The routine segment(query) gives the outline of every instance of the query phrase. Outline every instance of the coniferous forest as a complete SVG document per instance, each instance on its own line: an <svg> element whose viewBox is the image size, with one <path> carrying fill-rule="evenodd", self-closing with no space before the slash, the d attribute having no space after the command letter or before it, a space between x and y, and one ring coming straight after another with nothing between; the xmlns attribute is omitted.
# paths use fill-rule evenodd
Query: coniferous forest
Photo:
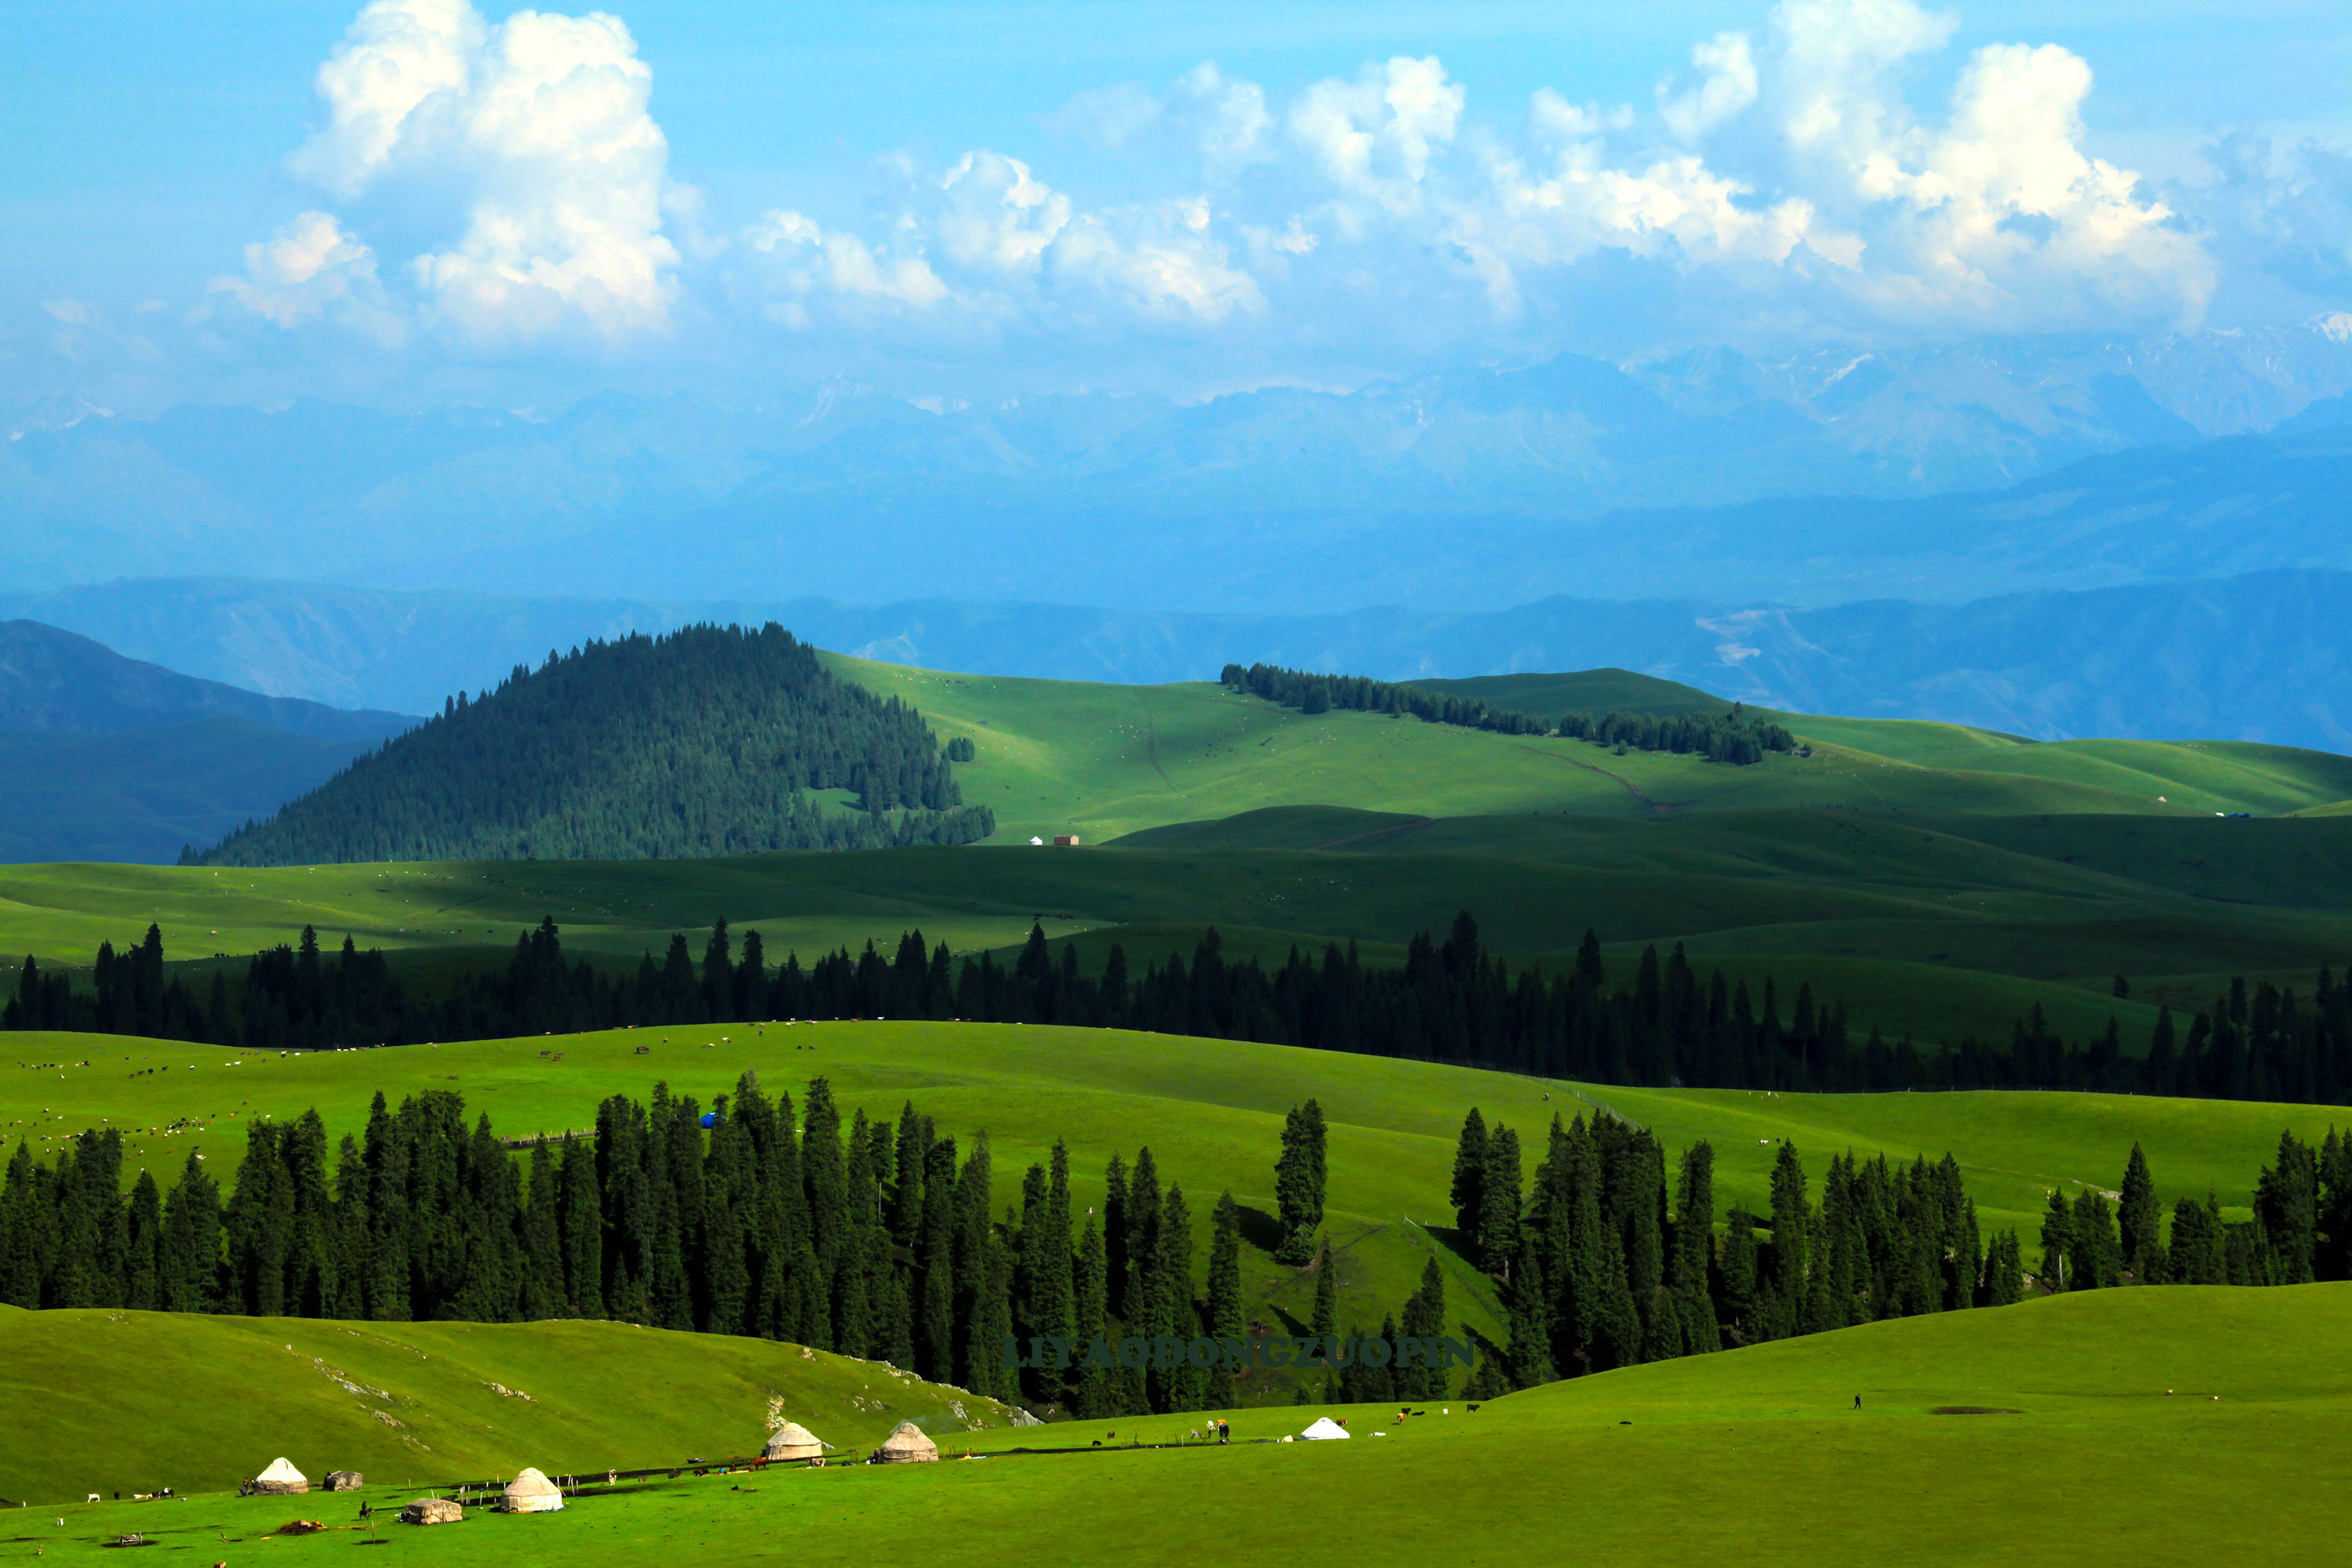
<svg viewBox="0 0 2352 1568"><path fill-rule="evenodd" d="M408 1044L657 1025L792 1019L898 1018L1063 1025L1259 1041L1614 1084L1843 1092L1912 1089L2050 1089L2306 1103L2352 1102L2352 985L2323 966L2310 993L2239 980L2184 1022L2162 1007L2143 1051L2128 1052L2116 1025L2088 1042L2060 1039L2035 1008L2005 1039L1936 1046L1853 1036L1843 1006L1801 979L1790 993L1769 976L1757 990L1716 970L1703 979L1679 945L1664 957L1646 948L1629 976L1611 977L1593 932L1564 972L1512 966L1484 946L1475 920L1462 913L1443 942L1416 935L1402 968L1370 968L1334 943L1318 958L1294 950L1279 968L1226 959L1213 928L1193 950L1134 972L1116 944L1098 974L1082 973L1074 947L1055 955L1040 928L1009 965L989 953L961 959L908 931L891 952L835 951L803 967L795 952L772 964L759 933L716 923L697 957L684 934L673 934L662 960L646 952L632 973L567 959L552 920L520 938L505 968L458 975L435 994L411 994L379 950L323 952L314 934L251 957L238 984L218 968L200 994L166 973L160 930L121 953L102 944L88 992L26 956L0 1016L0 1030L78 1029L274 1049Z"/></svg>
<svg viewBox="0 0 2352 1568"><path fill-rule="evenodd" d="M124 1194L122 1133L86 1131L43 1165L20 1141L0 1185L0 1302L29 1309L97 1307L391 1321L607 1318L678 1330L769 1337L889 1363L938 1382L1092 1416L1229 1405L1223 1373L1190 1365L1129 1367L1081 1353L1065 1369L1007 1365L1005 1339L1234 1338L1306 1331L1344 1342L1372 1325L1338 1323L1331 1254L1281 1245L1277 1263L1304 1256L1318 1282L1310 1322L1253 1321L1242 1288L1243 1212L1228 1192L1210 1208L1206 1293L1195 1290L1193 1214L1180 1182L1145 1150L1108 1162L1101 1215L1074 1213L1066 1146L1024 1173L1019 1207L995 1213L986 1132L961 1146L908 1103L895 1124L842 1118L825 1079L812 1082L799 1109L749 1074L708 1110L656 1084L649 1101L607 1099L593 1131L506 1142L445 1089L373 1106L364 1132L331 1145L319 1114L248 1124L245 1159L226 1197L193 1152L169 1193L144 1169ZM2352 1276L2352 1141L2332 1133L2316 1151L2286 1133L2257 1184L2254 1218L2225 1224L2214 1201L2180 1200L2166 1240L2146 1159L2133 1147L2115 1205L2097 1189L2053 1196L2032 1278L2013 1232L1984 1239L1956 1163L1834 1157L1816 1201L1793 1144L1780 1145L1764 1215L1734 1205L1717 1234L1711 1147L1700 1142L1678 1156L1670 1199L1665 1152L1648 1131L1607 1115L1551 1120L1530 1184L1517 1132L1472 1110L1456 1144L1449 1244L1486 1277L1507 1324L1506 1342L1486 1342L1462 1393L1473 1398L1569 1376L1903 1316L2010 1304L2026 1294L2137 1283L2282 1284ZM1287 1218L1320 1219L1326 1123L1313 1101L1294 1110L1273 1165ZM1309 1373L1326 1396L1355 1403L1447 1395L1443 1372L1370 1366L1330 1347L1340 1366ZM1432 1257L1417 1289L1378 1328L1382 1338L1449 1332L1444 1272Z"/></svg>
<svg viewBox="0 0 2352 1568"><path fill-rule="evenodd" d="M919 712L894 699L882 700L824 669L812 649L772 623L759 631L697 626L656 638L636 634L555 654L536 672L521 665L496 690L449 699L442 713L362 758L324 785L207 849L184 851L182 864L259 866L437 859L672 858L792 848L845 849L973 842L995 829L990 808L963 805L946 754ZM817 791L854 791L856 810L828 810L811 795Z"/></svg>
<svg viewBox="0 0 2352 1568"><path fill-rule="evenodd" d="M1759 762L1767 752L1794 752L1799 745L1790 731L1774 722L1752 721L1736 701L1724 713L1709 715L1565 714L1549 718L1493 708L1485 701L1363 677L1340 676L1260 664L1245 666L1227 664L1220 675L1223 685L1312 715L1339 710L1410 716L1430 722L1515 735L1558 736L1631 750L1701 755L1711 761L1746 765Z"/></svg>

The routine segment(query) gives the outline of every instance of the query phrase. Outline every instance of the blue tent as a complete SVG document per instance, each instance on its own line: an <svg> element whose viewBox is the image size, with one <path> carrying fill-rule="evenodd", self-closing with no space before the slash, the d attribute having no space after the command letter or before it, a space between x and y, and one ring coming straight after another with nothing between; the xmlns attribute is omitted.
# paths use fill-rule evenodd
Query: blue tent
<svg viewBox="0 0 2352 1568"><path fill-rule="evenodd" d="M706 1129L712 1128L719 1124L720 1119L718 1112L705 1112L699 1119L699 1125Z"/></svg>

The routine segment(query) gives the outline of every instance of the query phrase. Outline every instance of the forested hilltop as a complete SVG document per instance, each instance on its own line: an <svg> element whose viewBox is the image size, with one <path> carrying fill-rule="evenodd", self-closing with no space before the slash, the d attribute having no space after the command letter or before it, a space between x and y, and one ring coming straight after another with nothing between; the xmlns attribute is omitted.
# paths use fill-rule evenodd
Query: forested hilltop
<svg viewBox="0 0 2352 1568"><path fill-rule="evenodd" d="M673 858L793 848L849 849L978 840L994 830L988 807L964 805L947 757L919 712L838 679L819 663L811 648L772 622L760 631L697 626L656 638L638 634L550 656L538 671L520 665L496 690L448 699L440 716L397 738L262 823L249 824L208 850L184 852L182 864L246 866L420 860ZM856 811L825 810L810 791L855 791Z"/></svg>

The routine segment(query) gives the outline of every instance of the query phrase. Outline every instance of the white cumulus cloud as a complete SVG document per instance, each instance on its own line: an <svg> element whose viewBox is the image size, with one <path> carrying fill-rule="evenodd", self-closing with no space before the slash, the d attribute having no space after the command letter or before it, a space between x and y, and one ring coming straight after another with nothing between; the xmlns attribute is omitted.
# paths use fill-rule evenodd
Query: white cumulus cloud
<svg viewBox="0 0 2352 1568"><path fill-rule="evenodd" d="M1671 98L1662 86L1659 93L1661 116L1674 134L1687 141L1698 137L1754 103L1758 95L1758 72L1748 37L1742 34L1727 31L1693 47L1692 65L1704 74L1701 82Z"/></svg>
<svg viewBox="0 0 2352 1568"><path fill-rule="evenodd" d="M647 109L652 77L624 22L603 12L573 16L524 10L492 26L465 0L375 0L362 12L317 78L326 121L292 160L295 170L348 202L394 184L425 208L448 214L458 232L407 262L407 272L437 317L478 341L529 340L576 322L607 337L664 327L676 291L677 248L663 232L667 142Z"/></svg>
<svg viewBox="0 0 2352 1568"><path fill-rule="evenodd" d="M300 214L268 240L246 246L246 275L215 279L212 291L227 295L281 328L291 328L351 305L360 307L371 317L386 325L373 250L345 231L334 216L320 210Z"/></svg>
<svg viewBox="0 0 2352 1568"><path fill-rule="evenodd" d="M1290 111L1289 131L1333 184L1350 195L1370 197L1393 213L1412 212L1422 204L1422 185L1434 157L1454 142L1466 102L1466 89L1450 80L1437 58L1396 57L1379 66L1367 65L1353 82L1327 79L1309 87Z"/></svg>
<svg viewBox="0 0 2352 1568"><path fill-rule="evenodd" d="M745 234L751 250L773 262L762 286L785 297L778 314L795 326L809 325L829 305L849 315L880 299L919 309L944 305L960 316L996 322L1101 323L1104 307L1131 319L1210 323L1264 308L1260 287L1216 237L1214 211L1206 197L1196 195L1088 210L1037 177L1027 163L985 149L967 153L935 180L915 180L886 244L875 245L845 231L829 231L799 212L772 211Z"/></svg>

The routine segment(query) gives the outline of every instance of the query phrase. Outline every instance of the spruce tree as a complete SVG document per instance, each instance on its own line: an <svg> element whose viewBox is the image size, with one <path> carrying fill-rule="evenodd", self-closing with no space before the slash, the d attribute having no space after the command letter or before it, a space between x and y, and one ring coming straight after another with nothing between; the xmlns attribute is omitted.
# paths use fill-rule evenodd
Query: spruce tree
<svg viewBox="0 0 2352 1568"><path fill-rule="evenodd" d="M1242 1242L1240 1211L1229 1190L1222 1194L1213 1212L1207 1283L1206 1315L1209 1333L1217 1338L1241 1339L1245 1332L1240 1264Z"/></svg>
<svg viewBox="0 0 2352 1568"><path fill-rule="evenodd" d="M1151 1321L1155 1308L1148 1289L1156 1253L1161 1205L1156 1164L1148 1146L1141 1148L1127 1182L1124 1209L1127 1282L1121 1296L1125 1305L1123 1317L1131 1328Z"/></svg>
<svg viewBox="0 0 2352 1568"><path fill-rule="evenodd" d="M2122 1267L2137 1285L2161 1284L2165 1281L2164 1252L2160 1234L2161 1214L2146 1158L2138 1142L2134 1142L2121 1184L2118 1208Z"/></svg>
<svg viewBox="0 0 2352 1568"><path fill-rule="evenodd" d="M1276 1192L1282 1237L1276 1252L1277 1260L1297 1266L1311 1258L1315 1235L1321 1223L1325 1176L1325 1123L1318 1105L1310 1098L1303 1107L1293 1106L1286 1118L1280 1153L1276 1165Z"/></svg>
<svg viewBox="0 0 2352 1568"><path fill-rule="evenodd" d="M1336 1303L1337 1287L1337 1268L1328 1237L1321 1242L1316 1263L1317 1278L1309 1326L1311 1333L1327 1341L1337 1332Z"/></svg>
<svg viewBox="0 0 2352 1568"><path fill-rule="evenodd" d="M2074 1207L2074 1227L2068 1257L2070 1289L2110 1289L2118 1283L2120 1254L2112 1208L2103 1192L2087 1188L2076 1198Z"/></svg>
<svg viewBox="0 0 2352 1568"><path fill-rule="evenodd" d="M1779 1148L1770 1184L1772 1239L1765 1284L1772 1325L1770 1338L1787 1338L1800 1330L1806 1283L1807 1243L1811 1226L1803 1170L1792 1142L1783 1140Z"/></svg>
<svg viewBox="0 0 2352 1568"><path fill-rule="evenodd" d="M1401 1332L1409 1339L1426 1340L1443 1335L1444 1327L1444 1274L1433 1256L1426 1259L1419 1287L1405 1302L1401 1318ZM1397 1367L1393 1378L1398 1397L1410 1401L1444 1396L1444 1371L1424 1357L1412 1365Z"/></svg>
<svg viewBox="0 0 2352 1568"><path fill-rule="evenodd" d="M1075 1318L1073 1331L1076 1377L1071 1413L1081 1419L1095 1419L1118 1414L1112 1371L1093 1353L1094 1342L1101 1338L1108 1350L1107 1332L1108 1258L1101 1230L1092 1216L1087 1220L1079 1246L1074 1282Z"/></svg>
<svg viewBox="0 0 2352 1568"><path fill-rule="evenodd" d="M1105 1176L1106 1198L1102 1219L1102 1238L1105 1248L1107 1286L1106 1310L1111 1317L1124 1321L1127 1315L1126 1286L1129 1276L1128 1251L1129 1227L1129 1187L1127 1169L1121 1157L1115 1152L1108 1161Z"/></svg>
<svg viewBox="0 0 2352 1568"><path fill-rule="evenodd" d="M2287 1131L2282 1133L2275 1163L2263 1170L2256 1187L2254 1208L2271 1263L2270 1272L2277 1284L2306 1283L2315 1279L2318 1237L2318 1171L2314 1151Z"/></svg>
<svg viewBox="0 0 2352 1568"><path fill-rule="evenodd" d="M1507 1276L1519 1251L1521 1186L1520 1149L1516 1132L1497 1122L1486 1142L1486 1166L1478 1184L1480 1205L1475 1231L1480 1262L1488 1273Z"/></svg>
<svg viewBox="0 0 2352 1568"><path fill-rule="evenodd" d="M975 1325L991 1317L994 1308L994 1233L990 1210L992 1184L992 1159L985 1130L975 1132L972 1149L957 1177L952 1273L957 1375L949 1381L978 1392L989 1377L990 1360L975 1359L979 1352L992 1348L981 1345L974 1336ZM1001 1336L992 1350L1001 1351Z"/></svg>
<svg viewBox="0 0 2352 1568"><path fill-rule="evenodd" d="M1682 1323L1684 1346L1689 1353L1702 1353L1721 1349L1721 1331L1710 1289L1710 1273L1715 1253L1713 1226L1712 1148L1703 1140L1685 1152L1679 1173L1672 1249L1668 1262L1668 1285Z"/></svg>
<svg viewBox="0 0 2352 1568"><path fill-rule="evenodd" d="M2024 1297L2019 1237L2012 1228L1996 1237L1988 1251L1981 1300L1984 1306L1992 1307L2013 1305Z"/></svg>
<svg viewBox="0 0 2352 1568"><path fill-rule="evenodd" d="M1032 1287L1031 1312L1034 1333L1066 1337L1074 1333L1074 1293L1068 1150L1058 1138L1051 1153L1045 1202L1034 1238L1024 1234L1023 1262Z"/></svg>
<svg viewBox="0 0 2352 1568"><path fill-rule="evenodd" d="M2226 1282L2222 1247L2223 1238L2218 1200L2210 1194L2205 1203L2183 1196L2176 1205L2168 1257L2170 1279L2177 1283L2191 1285L2221 1284Z"/></svg>
<svg viewBox="0 0 2352 1568"><path fill-rule="evenodd" d="M920 1375L934 1382L953 1382L955 1371L955 1279L954 1262L957 1198L957 1148L952 1136L936 1139L927 1150L921 1227L916 1255L918 1300L915 1309L915 1367Z"/></svg>
<svg viewBox="0 0 2352 1568"><path fill-rule="evenodd" d="M1759 1260L1753 1217L1743 1205L1735 1204L1729 1213L1715 1285L1718 1320L1736 1345L1753 1343L1770 1337L1759 1322L1758 1303Z"/></svg>
<svg viewBox="0 0 2352 1568"><path fill-rule="evenodd" d="M191 1152L165 1205L162 1257L162 1286L164 1310L178 1311L218 1311L223 1310L221 1206L216 1185L204 1169L196 1153Z"/></svg>
<svg viewBox="0 0 2352 1568"><path fill-rule="evenodd" d="M1527 1388L1554 1380L1558 1376L1549 1357L1550 1328L1548 1320L1548 1298L1539 1255L1530 1254L1522 1260L1506 1293L1508 1340L1505 1353L1513 1387Z"/></svg>
<svg viewBox="0 0 2352 1568"><path fill-rule="evenodd" d="M1154 1338L1171 1336L1188 1343L1199 1331L1199 1320L1192 1288L1191 1263L1192 1247L1189 1215L1180 1184L1171 1184L1160 1206L1145 1295L1152 1309L1149 1334ZM1165 1412L1201 1408L1201 1379L1189 1363L1176 1369L1160 1369L1156 1359L1148 1382L1153 1409Z"/></svg>
<svg viewBox="0 0 2352 1568"><path fill-rule="evenodd" d="M1474 1107L1467 1115L1457 1142L1450 1197L1454 1212L1456 1227L1472 1257L1479 1256L1478 1226L1485 1209L1485 1182L1488 1161L1486 1128L1480 1111Z"/></svg>
<svg viewBox="0 0 2352 1568"><path fill-rule="evenodd" d="M564 1297L570 1315L594 1319L605 1315L602 1274L604 1249L602 1199L596 1186L596 1169L592 1147L567 1133L562 1141L558 1184L562 1200L561 1231L563 1249Z"/></svg>
<svg viewBox="0 0 2352 1568"><path fill-rule="evenodd" d="M2062 1189L2053 1188L2050 1193L2041 1233L2042 1258L2039 1281L2043 1291L2054 1293L2069 1289L2069 1258L2074 1249L2074 1215Z"/></svg>

